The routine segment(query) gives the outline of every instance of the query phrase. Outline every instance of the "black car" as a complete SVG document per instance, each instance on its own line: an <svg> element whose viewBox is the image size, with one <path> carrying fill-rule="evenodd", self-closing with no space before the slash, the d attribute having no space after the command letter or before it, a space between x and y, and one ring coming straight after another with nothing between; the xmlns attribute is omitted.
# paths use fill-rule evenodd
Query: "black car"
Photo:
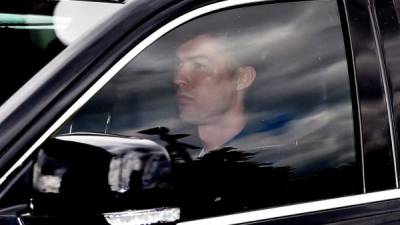
<svg viewBox="0 0 400 225"><path fill-rule="evenodd" d="M400 70L400 0L236 0L214 1L134 0L127 2L43 1L24 1L22 6L14 1L5 1L0 8L1 61L3 76L0 115L0 224L10 225L77 224L182 224L400 224L400 201L398 165L400 110L400 80L396 77ZM71 24L80 31L67 29Z"/></svg>

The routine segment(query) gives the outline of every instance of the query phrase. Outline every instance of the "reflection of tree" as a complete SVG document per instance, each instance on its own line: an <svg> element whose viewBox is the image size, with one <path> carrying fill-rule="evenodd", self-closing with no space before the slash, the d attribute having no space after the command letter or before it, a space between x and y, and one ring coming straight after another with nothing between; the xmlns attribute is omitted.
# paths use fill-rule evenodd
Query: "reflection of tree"
<svg viewBox="0 0 400 225"><path fill-rule="evenodd" d="M291 182L291 197L290 202L300 202L324 199L332 198L336 197L362 193L362 183L361 168L358 164L355 163L351 164L347 164L340 167L332 168L316 173L311 170L309 174L296 177L296 179Z"/></svg>
<svg viewBox="0 0 400 225"><path fill-rule="evenodd" d="M272 205L278 201L280 197L276 195L277 191L282 193L286 191L284 187L287 187L290 180L290 168L286 167L274 167L253 161L255 153L246 152L230 148L225 148L213 151L207 154L200 160L194 161L190 164L180 164L176 165L175 175L180 201L182 208L183 216L189 218L218 215L251 209L265 207L266 203Z"/></svg>
<svg viewBox="0 0 400 225"><path fill-rule="evenodd" d="M188 158L187 150L195 146L177 142L177 139L188 135L170 135L167 128L153 128L145 132L155 134L168 143L166 147L171 154L173 165L173 173L171 178L174 188L170 194L175 199L174 203L181 207L183 219L190 219L213 216L283 205L337 197L361 192L362 185L360 177L358 164L352 164L321 171L317 168L312 167L302 174L298 174L295 168L289 166L277 166L272 162L259 161L258 155L268 150L248 151L227 147L212 151L205 155L200 160L181 160ZM285 149L276 149L284 154L291 154Z"/></svg>
<svg viewBox="0 0 400 225"><path fill-rule="evenodd" d="M154 127L156 128L152 128L140 131L138 133L146 134L151 135L158 135L160 139L168 143L165 147L169 153L171 158L174 162L188 162L192 161L191 157L187 150L190 149L199 149L199 147L185 143L179 142L177 140L191 135L187 134L169 134L169 129L165 127Z"/></svg>
<svg viewBox="0 0 400 225"><path fill-rule="evenodd" d="M184 217L189 219L226 214L289 204L325 199L359 193L361 193L362 187L358 167L354 164L317 172L310 170L308 174L297 175L294 168L288 167L279 167L272 164L264 164L255 160L257 153L251 153L233 149L222 149L207 154L200 160L195 161L191 164L180 164L176 166L175 171L177 190Z"/></svg>

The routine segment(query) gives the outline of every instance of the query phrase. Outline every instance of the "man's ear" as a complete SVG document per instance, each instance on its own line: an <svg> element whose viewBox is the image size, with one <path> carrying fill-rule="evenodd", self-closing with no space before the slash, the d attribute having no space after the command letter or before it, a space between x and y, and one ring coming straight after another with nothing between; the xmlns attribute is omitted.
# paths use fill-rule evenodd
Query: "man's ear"
<svg viewBox="0 0 400 225"><path fill-rule="evenodd" d="M251 66L242 66L238 68L236 72L237 84L236 89L239 91L247 88L252 84L256 77L256 70Z"/></svg>

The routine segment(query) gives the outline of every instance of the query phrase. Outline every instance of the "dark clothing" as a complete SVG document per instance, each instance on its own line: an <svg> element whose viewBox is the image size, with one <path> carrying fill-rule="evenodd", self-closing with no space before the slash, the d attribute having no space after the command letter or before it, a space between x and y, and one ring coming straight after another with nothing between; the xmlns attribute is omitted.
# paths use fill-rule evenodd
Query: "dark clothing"
<svg viewBox="0 0 400 225"><path fill-rule="evenodd" d="M284 127L291 121L292 117L288 114L282 114L269 119L257 119L249 120L241 131L227 142L220 147L222 148L230 148L238 150L244 150L249 151L266 147L273 143L268 143L267 136L272 137L280 134L284 131ZM185 143L188 143L199 147L199 149L194 149L188 150L190 154L194 159L199 157L202 150L202 143L200 139L198 133L197 128L195 125L192 132L191 130L192 135L189 138L185 139Z"/></svg>

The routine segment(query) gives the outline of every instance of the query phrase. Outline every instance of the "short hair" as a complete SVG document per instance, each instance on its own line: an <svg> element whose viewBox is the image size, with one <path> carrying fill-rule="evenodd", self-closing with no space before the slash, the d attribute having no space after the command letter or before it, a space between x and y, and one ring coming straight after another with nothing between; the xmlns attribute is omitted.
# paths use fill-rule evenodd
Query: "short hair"
<svg viewBox="0 0 400 225"><path fill-rule="evenodd" d="M250 25L242 19L246 15L240 9L235 9L216 13L197 18L182 25L170 33L172 39L176 41L177 48L184 43L200 35L208 35L222 40L222 43L224 43L223 50L225 52L234 58L239 66L252 66L256 68L259 58L260 52L256 45L252 45L251 41L249 41L248 35L254 33L254 24ZM226 21L221 21L221 18L229 18L229 23Z"/></svg>

